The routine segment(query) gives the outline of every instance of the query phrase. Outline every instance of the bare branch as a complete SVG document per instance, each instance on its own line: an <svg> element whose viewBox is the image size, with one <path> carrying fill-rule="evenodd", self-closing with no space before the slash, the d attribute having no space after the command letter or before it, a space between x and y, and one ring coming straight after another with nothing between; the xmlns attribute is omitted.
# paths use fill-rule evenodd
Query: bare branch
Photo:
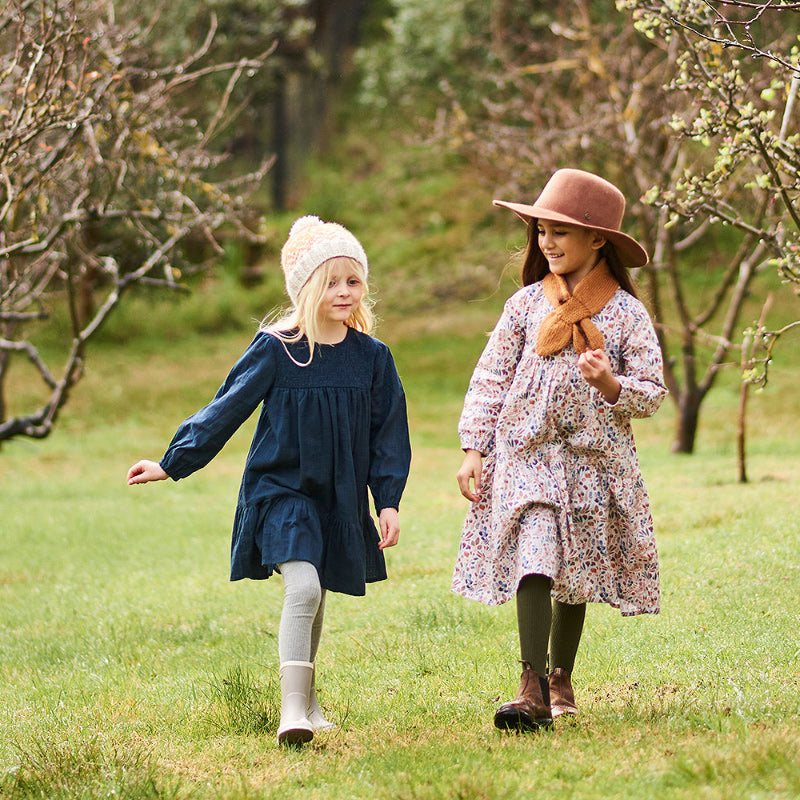
<svg viewBox="0 0 800 800"><path fill-rule="evenodd" d="M708 33L674 16L669 16L671 23L676 27L682 29L691 35L705 41L718 44L725 48L738 48L749 54L753 58L763 58L774 62L795 73L800 74L800 63L794 63L783 57L771 51L764 50L753 43L751 38L749 44L744 43L732 36L727 38ZM723 18L722 22L727 26L734 24ZM741 24L747 26L756 20L752 20ZM761 9L765 11L771 0Z"/></svg>
<svg viewBox="0 0 800 800"><path fill-rule="evenodd" d="M0 416L10 357L23 356L38 372L51 395L42 408L10 420L0 419L0 440L14 436L44 437L51 431L73 387L81 379L87 346L133 286L141 284L167 291L187 291L177 280L176 264L184 266L187 237L199 233L220 253L219 229L225 224L227 236L247 233L248 198L265 176L270 160L248 174L230 173L218 180L224 155L211 149L224 124L235 116L234 94L263 63L264 58L248 58L224 64L213 59L211 49L218 25L214 14L201 44L175 62L154 67L146 41L156 15L145 26L94 17L92 8L71 0L49 0L48 5L24 1L6 6L0 14L0 32L16 45L0 55L0 87L7 113L0 121L0 346ZM25 334L31 322L48 319L50 306L65 308L70 320L69 346L58 371L49 365ZM205 77L227 75L227 88L216 94L206 93L189 126L185 104Z"/></svg>
<svg viewBox="0 0 800 800"><path fill-rule="evenodd" d="M52 375L46 364L41 358L38 351L30 342L24 341L10 341L0 337L0 350L11 352L24 352L27 356L29 361L35 365L46 384L51 388L57 387L57 381Z"/></svg>

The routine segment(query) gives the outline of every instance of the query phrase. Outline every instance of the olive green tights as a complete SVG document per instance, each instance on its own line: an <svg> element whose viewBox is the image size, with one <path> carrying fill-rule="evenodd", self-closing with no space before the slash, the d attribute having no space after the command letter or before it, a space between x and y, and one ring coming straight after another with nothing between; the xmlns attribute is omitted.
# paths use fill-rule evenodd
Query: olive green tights
<svg viewBox="0 0 800 800"><path fill-rule="evenodd" d="M521 659L528 662L539 675L547 675L549 643L549 665L551 669L559 666L572 672L584 624L586 604L572 605L550 600L551 579L544 575L532 574L524 577L519 585L516 597Z"/></svg>

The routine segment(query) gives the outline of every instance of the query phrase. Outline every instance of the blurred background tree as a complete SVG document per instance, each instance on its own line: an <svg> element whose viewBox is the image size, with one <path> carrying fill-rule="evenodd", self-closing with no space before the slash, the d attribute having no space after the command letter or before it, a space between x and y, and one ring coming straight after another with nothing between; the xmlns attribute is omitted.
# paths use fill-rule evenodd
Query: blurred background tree
<svg viewBox="0 0 800 800"><path fill-rule="evenodd" d="M792 66L797 61L796 6L770 18L758 14L747 29L774 58L748 58L718 40L720 16L705 2L646 3L577 1L535 4L510 0L488 4L459 0L439 10L426 0L394 0L395 14L387 21L385 46L364 51L360 60L366 72L363 99L374 105L396 105L417 116L428 140L467 156L500 197L531 201L555 168L572 165L600 173L619 185L631 202L627 223L651 252L652 262L642 276L664 353L666 379L678 411L673 450L688 453L694 450L701 406L729 358L740 329L744 300L753 292L767 293L755 280L768 267L791 279L796 272L796 232L788 237L781 219L797 192L797 137L779 134L782 123L794 132L798 116L788 102ZM744 12L754 16L751 4L743 3Z"/></svg>
<svg viewBox="0 0 800 800"><path fill-rule="evenodd" d="M19 332L58 305L56 288L71 288L71 318L87 320L119 277L133 275L152 257L165 286L178 287L177 269L185 276L240 237L239 224L256 233L252 216L274 217L302 205L308 154L325 153L332 133L360 129L363 141L330 167L342 175L326 196L341 210L345 187L381 170L381 147L399 146L408 132L429 151L452 155L451 167L469 176L477 193L531 201L554 169L568 164L595 171L618 183L630 201L625 226L646 244L653 261L638 277L657 324L676 416L673 450L689 453L695 446L701 407L725 366L742 361L735 353L751 305L761 306L778 279L797 287L797 22L800 9L794 4L708 3L697 0L573 0L532 4L523 0L456 0L444 6L431 0L214 0L205 4L89 0L49 3L15 0L4 7L2 29L6 65L0 97L1 142L6 181L3 224L0 388L12 354L39 358ZM191 194L187 187L219 186L233 174L258 178L216 206L226 238L202 241L205 221L164 250L165 238L143 233L144 210L163 207L182 172L180 188L200 209L212 194ZM33 74L51 75L35 86L67 87L60 121L22 139L13 138L35 94L28 91L19 19L26 19L29 52L45 53L41 30L66 49L63 56L37 57ZM100 119L109 114L140 149L116 185ZM777 340L764 316L749 332L748 376L764 384L765 350ZM19 301L21 265L26 258L48 266L34 285L48 288L26 306ZM42 236L44 216L99 188L99 199L75 201L84 216ZM96 218L111 185L116 203L124 193L139 215ZM449 258L469 264L468 231L440 238ZM380 225L379 208L347 206L348 224ZM439 269L435 253L427 264L393 265L389 274ZM73 88L100 93L84 111ZM196 157L190 168L175 155L189 142ZM38 188L20 191L23 162ZM175 158L169 173L156 155L162 146ZM380 129L396 132L396 142L369 138ZM140 110L151 106L164 120L149 120ZM256 248L245 256L249 264L265 256ZM57 147L59 158L44 159L46 147ZM61 62L69 65L60 84L55 78ZM452 243L460 241L465 253L454 257ZM440 218L437 230L460 223ZM409 253L392 240L391 253ZM60 380L42 371L46 384Z"/></svg>
<svg viewBox="0 0 800 800"><path fill-rule="evenodd" d="M739 293L747 292L753 274L766 268L775 273L796 293L800 293L800 135L798 131L797 95L800 88L799 5L782 3L721 2L714 4L661 3L621 0L619 6L632 12L637 28L652 41L679 42L682 50L678 74L671 88L695 100L692 112L675 118L672 125L683 141L699 145L706 157L687 167L674 183L655 186L649 194L649 201L668 211L673 222L705 216L715 225L729 226L737 231L743 257L735 260L718 285L718 296L730 285ZM744 331L741 360L742 380L737 443L740 481L747 481L745 450L747 393L750 386L766 386L769 366L777 339L800 323L796 320L776 330L766 326L772 296L766 295L759 320ZM685 302L677 307L685 317L687 308ZM728 344L729 334L717 349Z"/></svg>
<svg viewBox="0 0 800 800"><path fill-rule="evenodd" d="M366 0L214 0L201 4L184 0L168 3L146 0L145 7L151 6L154 14L150 43L156 55L174 60L202 36L209 12L213 12L219 20L215 41L215 51L220 59L256 58L272 42L275 48L264 68L253 75L237 97L242 102L235 129L230 131L229 147L239 159L258 161L266 151L275 154L275 162L270 174L270 201L273 209L282 210L295 201L292 197L304 160L324 139L331 100L350 74L351 52L360 39L367 9ZM222 78L216 81L219 90Z"/></svg>
<svg viewBox="0 0 800 800"><path fill-rule="evenodd" d="M178 60L156 59L147 44L153 29L134 18L119 19L112 4L82 0L21 1L7 4L0 13L0 299L0 441L18 436L41 438L48 436L82 371L88 344L134 284L180 290L183 271L197 268L198 255L222 252L219 233L257 239L259 226L246 201L267 173L270 160L234 175L225 167L225 153L214 149L215 138L231 124L231 97L237 85L263 66L267 53L228 62L216 60L212 52L217 20L211 14L205 36ZM6 388L13 356L24 356L35 368L48 395L41 407L8 417ZM31 338L44 325L52 326L62 346L48 362ZM210 98L205 78L224 75L223 90ZM60 328L60 315L66 315L68 322Z"/></svg>

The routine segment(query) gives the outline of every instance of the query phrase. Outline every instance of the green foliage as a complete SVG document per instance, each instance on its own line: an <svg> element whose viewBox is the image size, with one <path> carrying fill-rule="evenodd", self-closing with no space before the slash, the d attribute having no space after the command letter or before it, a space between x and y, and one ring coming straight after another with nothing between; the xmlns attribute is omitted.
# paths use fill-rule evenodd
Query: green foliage
<svg viewBox="0 0 800 800"><path fill-rule="evenodd" d="M757 11L748 3L729 3L721 13L702 3L652 3L645 0L627 0L616 4L632 13L638 28L652 40L682 49L670 89L694 100L672 118L672 128L688 141L698 142L706 156L691 166L671 185L663 185L648 198L671 211L674 219L709 215L712 221L731 225L761 240L769 248L764 258L787 281L800 284L800 208L795 200L800 183L800 138L793 113L800 81L795 73L799 51L795 23L800 17L797 9L775 6Z"/></svg>
<svg viewBox="0 0 800 800"><path fill-rule="evenodd" d="M392 13L385 21L386 34L384 39L361 50L357 60L362 73L361 91L363 102L373 108L386 110L402 108L404 112L433 113L438 99L447 95L449 85L465 87L473 103L477 103L487 85L483 81L486 66L491 59L491 53L487 46L486 33L489 29L492 5L478 0L459 0L455 3L439 4L423 0L391 0Z"/></svg>
<svg viewBox="0 0 800 800"><path fill-rule="evenodd" d="M147 4L154 7L153 22L153 57L175 60L206 35L213 18L217 25L211 52L215 60L235 63L243 58L255 58L276 45L278 50L270 57L268 68L252 73L246 85L235 89L233 100L240 109L233 126L227 130L227 147L256 159L274 147L271 117L274 113L276 74L287 67L287 55L296 51L303 61L314 62L309 40L313 27L306 0L214 0L200 4L183 0L167 3L152 0ZM214 96L225 90L227 76L211 75L208 81L208 95L192 92L191 101L212 106ZM128 3L125 12L128 16L139 13L137 3Z"/></svg>
<svg viewBox="0 0 800 800"><path fill-rule="evenodd" d="M461 157L414 141L414 127L406 122L369 121L356 125L344 112L325 151L307 162L300 190L303 200L296 213L311 213L340 222L356 232L370 259L370 287L378 300L377 315L389 318L430 310L443 315L463 302L492 297L500 304L514 288L515 267L506 270L510 247L519 247L524 239L524 227L492 209L492 194L478 184L479 175Z"/></svg>

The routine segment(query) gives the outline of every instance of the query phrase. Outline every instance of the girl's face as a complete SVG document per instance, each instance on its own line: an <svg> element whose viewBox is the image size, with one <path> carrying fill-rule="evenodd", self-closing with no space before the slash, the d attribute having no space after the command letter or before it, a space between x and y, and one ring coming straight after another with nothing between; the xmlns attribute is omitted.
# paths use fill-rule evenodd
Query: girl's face
<svg viewBox="0 0 800 800"><path fill-rule="evenodd" d="M597 231L577 226L544 220L537 220L538 246L548 262L550 271L565 278L570 291L589 273L599 260L599 250L607 240Z"/></svg>
<svg viewBox="0 0 800 800"><path fill-rule="evenodd" d="M328 282L318 308L318 318L321 324L333 330L346 323L361 301L364 293L364 283L358 268L350 259L337 259L331 267L328 278Z"/></svg>

